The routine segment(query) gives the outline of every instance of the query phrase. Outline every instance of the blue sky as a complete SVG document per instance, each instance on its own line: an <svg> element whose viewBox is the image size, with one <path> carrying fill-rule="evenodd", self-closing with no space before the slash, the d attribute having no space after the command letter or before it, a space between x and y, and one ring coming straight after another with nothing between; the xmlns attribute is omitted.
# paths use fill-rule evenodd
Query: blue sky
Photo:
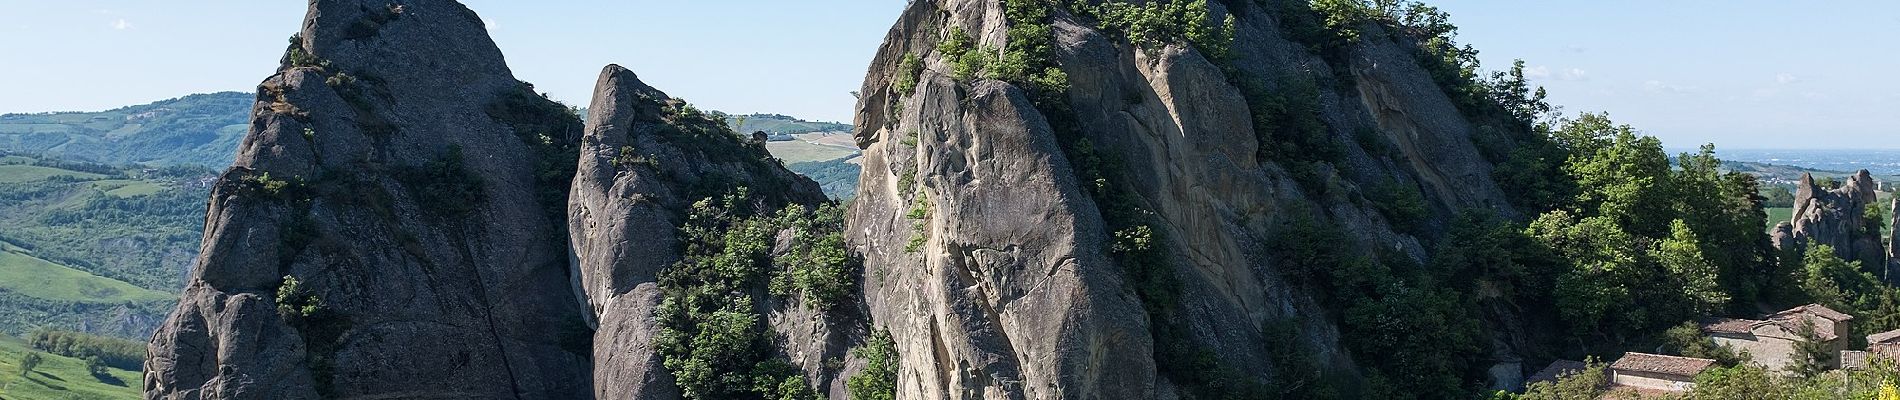
<svg viewBox="0 0 1900 400"><path fill-rule="evenodd" d="M1895 109L1900 109L1900 51L1900 1L1830 1L1822 8L1803 2L1755 0L1713 1L1552 0L1548 1L1436 0L1461 28L1461 40L1479 47L1487 68L1506 68L1513 58L1526 59L1535 78L1569 114L1602 110L1680 149L1711 141L1726 148L1900 148ZM849 121L855 91L873 52L902 7L904 0L705 0L565 1L465 0L490 22L492 32L519 77L572 104L585 104L599 68L608 63L627 65L651 84L706 108L735 112L776 112L813 119ZM301 0L0 0L0 113L105 109L193 93L226 90L248 91L270 72L305 9Z"/></svg>

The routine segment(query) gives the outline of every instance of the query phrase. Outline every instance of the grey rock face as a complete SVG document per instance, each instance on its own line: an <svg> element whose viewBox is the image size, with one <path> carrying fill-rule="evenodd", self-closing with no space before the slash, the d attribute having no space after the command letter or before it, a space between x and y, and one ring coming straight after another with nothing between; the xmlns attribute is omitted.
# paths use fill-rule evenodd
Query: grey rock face
<svg viewBox="0 0 1900 400"><path fill-rule="evenodd" d="M586 309L572 291L559 211L566 182L542 180L548 166L572 165L572 157L558 154L579 134L579 122L514 79L476 14L451 0L370 1L312 0L301 34L278 72L260 84L248 134L233 165L213 191L200 260L177 309L153 337L144 382L147 399L464 398L584 398L590 394Z"/></svg>
<svg viewBox="0 0 1900 400"><path fill-rule="evenodd" d="M1894 240L1890 238L1887 244L1886 256L1888 260L1883 278L1892 284L1899 276L1895 276L1895 272L1900 272L1900 240ZM1889 227L1900 227L1900 196L1896 196L1888 213L1893 217ZM1894 235L1891 237L1900 237L1900 235ZM1889 228L1892 229L1900 229L1900 228Z"/></svg>
<svg viewBox="0 0 1900 400"><path fill-rule="evenodd" d="M1804 174L1797 187L1795 206L1789 238L1798 251L1804 251L1809 242L1831 246L1842 259L1861 262L1866 266L1885 265L1887 256L1880 233L1866 229L1872 221L1867 220L1865 211L1878 201L1877 185L1868 171L1862 169L1839 188L1824 188L1817 184L1810 174Z"/></svg>
<svg viewBox="0 0 1900 400"><path fill-rule="evenodd" d="M912 1L873 62L857 112L857 141L864 151L864 170L849 218L849 243L866 257L865 299L876 325L890 330L901 355L899 398L911 399L1175 398L1176 385L1158 373L1150 327L1163 323L1179 326L1189 342L1218 351L1221 363L1264 380L1274 375L1261 328L1272 321L1298 320L1302 341L1326 367L1350 369L1353 362L1338 344L1338 334L1312 296L1282 281L1266 247L1295 215L1311 213L1362 242L1343 247L1391 249L1422 260L1428 253L1413 236L1399 233L1377 211L1341 197L1314 198L1302 192L1285 166L1261 157L1246 100L1218 66L1194 50L1177 46L1142 48L1124 43L1058 12L1053 21L1056 61L1069 77L1068 103L1080 133L1098 154L1119 160L1136 204L1153 213L1172 273L1183 289L1168 321L1152 321L1121 267L1110 260L1112 237L1098 205L1074 171L1080 167L1062 151L1076 140L1058 140L1053 127L1019 87L995 80L956 81L949 57L934 50L936 42L956 26L984 44L1003 49L1007 28L1001 3L975 0ZM1230 11L1211 1L1216 14L1239 13L1233 65L1252 77L1324 76L1341 67L1358 81L1357 90L1321 89L1317 100L1330 135L1348 154L1322 177L1348 194L1379 181L1418 186L1438 216L1469 208L1490 208L1514 216L1472 140L1475 129L1415 62L1409 50L1380 38L1354 48L1351 65L1329 65L1281 36L1271 17L1257 7ZM1520 370L1526 340L1518 330L1499 329L1491 339L1495 363ZM1350 145L1360 130L1375 130L1395 146L1396 158ZM917 54L922 66L914 93L895 90L906 54ZM1498 308L1494 323L1513 325L1507 306Z"/></svg>
<svg viewBox="0 0 1900 400"><path fill-rule="evenodd" d="M584 293L600 328L594 339L594 393L596 398L671 399L681 396L653 343L661 328L653 315L662 298L657 279L662 270L682 260L684 246L677 234L692 203L743 186L777 204L796 204L812 207L827 201L817 184L779 166L759 143L679 136L672 115L686 104L640 82L634 73L618 66L608 66L601 74L591 106L578 169L569 197L569 228ZM780 342L793 362L816 374L824 356L840 356L844 351L827 324L817 323L817 331L791 330L788 322L812 316L794 305L781 307L768 318L775 326L787 325ZM814 346L821 348L813 351L797 351Z"/></svg>

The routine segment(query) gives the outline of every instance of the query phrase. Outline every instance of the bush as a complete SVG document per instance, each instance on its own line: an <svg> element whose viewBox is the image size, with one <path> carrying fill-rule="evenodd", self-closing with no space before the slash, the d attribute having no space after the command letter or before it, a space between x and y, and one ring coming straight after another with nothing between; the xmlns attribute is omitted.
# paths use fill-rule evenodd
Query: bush
<svg viewBox="0 0 1900 400"><path fill-rule="evenodd" d="M128 370L141 370L146 350L145 344L128 340L78 332L58 330L36 330L27 337L29 345L40 350L69 357L99 361L103 365Z"/></svg>
<svg viewBox="0 0 1900 400"><path fill-rule="evenodd" d="M476 210L485 198L484 184L480 178L466 168L464 155L461 146L451 145L443 155L425 165L406 171L400 176L425 209L448 215L462 215Z"/></svg>
<svg viewBox="0 0 1900 400"><path fill-rule="evenodd" d="M923 68L921 61L917 54L913 53L906 53L901 60L898 67L898 74L894 80L893 85L896 92L904 96L909 96L913 94L919 81Z"/></svg>
<svg viewBox="0 0 1900 400"><path fill-rule="evenodd" d="M834 204L826 204L808 213L800 206L790 206L780 211L775 225L783 229L791 229L795 232L788 252L772 259L777 268L770 288L773 294L783 296L798 296L818 310L827 310L848 300L856 286L852 273L861 266L861 261L848 254L845 246L843 208Z"/></svg>
<svg viewBox="0 0 1900 400"><path fill-rule="evenodd" d="M894 342L887 331L880 330L874 333L863 346L852 350L852 354L866 360L866 367L858 374L849 378L846 383L847 392L852 400L894 400L896 395L896 386L899 361Z"/></svg>
<svg viewBox="0 0 1900 400"><path fill-rule="evenodd" d="M813 399L817 397L797 369L772 356L771 339L757 305L762 303L759 293L802 296L810 304L821 309L834 305L850 292L855 263L846 257L842 240L842 212L832 204L809 214L799 207L789 207L773 215L762 210L764 203L744 188L694 203L680 231L686 258L663 271L659 279L664 296L656 315L662 329L655 341L667 369L672 372L686 399L760 398L787 399ZM776 258L770 255L777 234L787 228L796 230L794 251Z"/></svg>
<svg viewBox="0 0 1900 400"><path fill-rule="evenodd" d="M1417 233L1431 215L1422 194L1416 186L1402 183L1396 180L1389 179L1382 184L1374 186L1366 195L1380 213L1399 231L1409 233Z"/></svg>
<svg viewBox="0 0 1900 400"><path fill-rule="evenodd" d="M322 300L302 287L301 281L291 276L285 276L278 287L275 298L278 311L282 316L291 319L304 319L313 317L323 310Z"/></svg>

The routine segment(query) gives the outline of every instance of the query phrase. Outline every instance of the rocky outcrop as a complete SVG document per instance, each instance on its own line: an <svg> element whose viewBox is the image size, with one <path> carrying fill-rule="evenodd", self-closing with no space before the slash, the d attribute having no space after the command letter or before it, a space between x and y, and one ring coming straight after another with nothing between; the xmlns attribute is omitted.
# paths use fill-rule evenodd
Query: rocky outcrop
<svg viewBox="0 0 1900 400"><path fill-rule="evenodd" d="M1842 259L1860 262L1871 269L1886 265L1886 254L1879 229L1869 229L1879 223L1868 219L1865 212L1878 202L1877 184L1867 170L1861 170L1838 188L1827 188L1817 184L1811 174L1804 174L1797 186L1794 212L1788 239L1799 251L1811 243L1831 246Z"/></svg>
<svg viewBox="0 0 1900 400"><path fill-rule="evenodd" d="M912 1L872 63L858 108L856 138L864 153L864 169L850 215L850 244L866 258L865 300L876 325L890 330L902 357L898 397L909 399L1177 398L1181 385L1162 372L1156 355L1183 347L1218 349L1219 362L1249 380L1267 381L1277 374L1265 329L1278 321L1296 321L1298 344L1328 369L1353 368L1324 307L1283 278L1292 265L1276 265L1269 250L1293 220L1310 217L1349 233L1345 247L1423 259L1428 249L1362 200L1366 187L1418 188L1431 214L1483 207L1514 216L1472 138L1476 130L1414 60L1412 51L1377 34L1350 50L1349 64L1331 65L1281 35L1275 17L1259 6L1230 9L1209 1L1213 16L1237 16L1231 68L1269 83L1267 91L1299 93L1270 78L1351 76L1356 85L1320 87L1311 98L1326 141L1341 145L1339 160L1302 169L1269 157L1244 90L1213 60L1186 45L1133 45L1060 10L1050 18L1053 59L1067 77L1063 114L1045 114L1025 86L957 74L959 61L938 45L955 31L967 32L985 49L1007 48L1011 27L1003 2L971 0ZM1491 358L1501 381L1521 380L1525 337L1502 328L1493 334ZM1159 266L1134 266L1117 256L1131 245L1162 247ZM1177 297L1162 305L1140 294L1153 279L1180 282ZM1111 230L1120 209L1139 209L1154 231ZM1316 176L1325 190L1305 190L1294 175ZM1144 278L1129 272L1158 267L1162 278ZM1100 191L1121 191L1129 196L1100 202ZM1097 173L1121 177L1116 181L1079 179ZM1496 316L1499 326L1514 325L1507 315Z"/></svg>
<svg viewBox="0 0 1900 400"><path fill-rule="evenodd" d="M1886 256L1888 261L1882 278L1890 283L1895 283L1900 277L1895 275L1900 269L1900 240L1894 240L1893 237L1900 237L1900 235L1892 235L1891 232L1887 243ZM1889 229L1900 229L1900 196L1896 196L1889 210L1889 214L1893 219L1889 225Z"/></svg>
<svg viewBox="0 0 1900 400"><path fill-rule="evenodd" d="M569 199L569 225L583 289L599 329L594 342L594 398L668 399L681 397L654 344L662 329L655 316L663 291L658 280L663 270L683 260L686 245L679 232L693 203L743 187L778 208L791 203L813 208L827 201L817 184L783 168L765 152L762 141L746 142L712 119L687 115L690 106L640 82L634 73L616 65L606 67L599 79L586 126L578 170ZM789 358L817 378L825 357L840 358L845 348L819 314L788 305L776 309L770 320L774 326L785 326L780 345ZM798 321L821 320L806 330L795 329ZM713 135L695 135L688 132L709 132Z"/></svg>
<svg viewBox="0 0 1900 400"><path fill-rule="evenodd" d="M314 0L278 71L259 85L248 131L235 162L213 190L200 259L176 310L153 337L144 380L147 399L466 398L584 398L590 395L589 338L585 307L572 288L561 211L580 121L514 78L477 15L455 1Z"/></svg>

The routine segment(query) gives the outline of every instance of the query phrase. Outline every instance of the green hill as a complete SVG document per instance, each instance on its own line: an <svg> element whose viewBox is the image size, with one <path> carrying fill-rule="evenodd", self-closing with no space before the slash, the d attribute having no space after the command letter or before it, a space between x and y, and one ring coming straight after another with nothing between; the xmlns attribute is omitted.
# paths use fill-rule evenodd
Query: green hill
<svg viewBox="0 0 1900 400"><path fill-rule="evenodd" d="M107 367L107 375L95 376L88 370L86 361L45 352L36 351L23 341L14 337L0 334L0 400L75 399L139 399L142 395L142 378L140 372ZM37 353L43 361L28 374L20 374L21 359L30 353Z"/></svg>
<svg viewBox="0 0 1900 400"><path fill-rule="evenodd" d="M758 131L786 134L799 134L825 132L851 132L852 126L848 124L829 122L808 121L789 116L777 114L751 114L749 115L727 115L726 122L738 132L747 133Z"/></svg>
<svg viewBox="0 0 1900 400"><path fill-rule="evenodd" d="M198 167L134 168L65 161L41 156L0 153L0 227L0 276L0 332L22 334L40 326L140 339L149 334L170 307L197 250L212 170Z"/></svg>
<svg viewBox="0 0 1900 400"><path fill-rule="evenodd" d="M0 290L45 300L72 302L119 303L167 300L174 298L171 294L138 287L125 282L99 276L65 266L42 260L14 250L24 250L16 248L0 252Z"/></svg>
<svg viewBox="0 0 1900 400"><path fill-rule="evenodd" d="M213 166L230 165L244 133L255 95L244 93L224 92L193 95L141 105L97 112L73 112L0 115L0 150L60 156L64 158L114 164L136 164L159 166L187 164Z"/></svg>

